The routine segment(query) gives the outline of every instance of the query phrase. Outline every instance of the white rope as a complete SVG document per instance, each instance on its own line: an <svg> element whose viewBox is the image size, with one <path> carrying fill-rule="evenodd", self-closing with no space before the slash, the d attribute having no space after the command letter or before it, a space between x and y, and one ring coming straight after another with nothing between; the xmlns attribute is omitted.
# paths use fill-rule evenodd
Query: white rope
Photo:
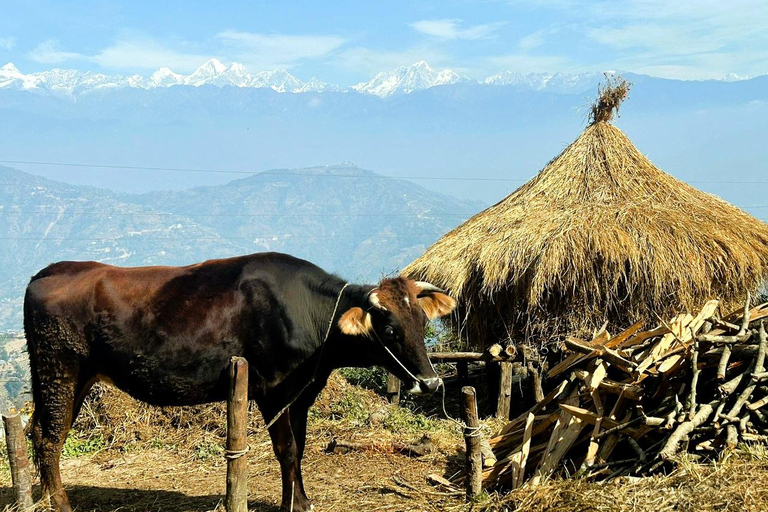
<svg viewBox="0 0 768 512"><path fill-rule="evenodd" d="M247 454L250 450L250 444L245 449L241 450L226 450L224 455L225 459L230 460L235 460Z"/></svg>
<svg viewBox="0 0 768 512"><path fill-rule="evenodd" d="M472 427L469 426L464 422L451 417L448 413L446 407L446 386L441 378L438 385L442 390L442 410L445 417L456 424L464 430L464 435L467 437L480 437L482 426ZM417 383L421 381L411 373L408 369L383 342L374 331L374 335L382 346L396 363L405 371L405 373ZM431 359L427 358L434 374L437 375L437 372L432 364Z"/></svg>
<svg viewBox="0 0 768 512"><path fill-rule="evenodd" d="M465 437L481 437L482 424L476 427L472 427L468 426L465 422L458 420L450 416L447 411L446 406L446 388L442 380L439 385L442 389L442 410L445 417L463 429Z"/></svg>
<svg viewBox="0 0 768 512"><path fill-rule="evenodd" d="M349 283L345 283L338 294L332 314L329 320L325 336L321 344L319 357L312 378L303 387L300 392L293 397L286 406L285 406L265 425L268 430L277 420L303 393L312 383L314 383L321 360L322 354L333 326L333 321L337 313L341 298L344 291L349 285Z"/></svg>

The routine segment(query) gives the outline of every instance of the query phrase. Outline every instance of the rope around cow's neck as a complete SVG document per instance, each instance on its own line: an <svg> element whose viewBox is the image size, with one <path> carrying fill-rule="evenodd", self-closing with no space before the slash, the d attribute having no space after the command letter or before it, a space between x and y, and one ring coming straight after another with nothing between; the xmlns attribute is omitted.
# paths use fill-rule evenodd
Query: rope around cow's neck
<svg viewBox="0 0 768 512"><path fill-rule="evenodd" d="M337 297L333 311L329 320L327 329L323 340L321 344L318 358L312 377L292 399L265 425L268 430L285 411L289 409L293 404L315 380L321 361L324 349L332 328L334 319L337 313L341 298L344 291L349 285L349 283L345 283L341 289Z"/></svg>
<svg viewBox="0 0 768 512"><path fill-rule="evenodd" d="M456 424L464 430L465 434L470 437L477 437L481 435L482 426L471 427L464 422L451 417L448 413L446 407L446 388L441 378L438 386L442 388L442 410L445 417ZM417 383L421 380L416 377L409 370L384 343L373 330L374 337L391 357L406 373L415 382ZM434 374L438 375L430 359L426 357Z"/></svg>

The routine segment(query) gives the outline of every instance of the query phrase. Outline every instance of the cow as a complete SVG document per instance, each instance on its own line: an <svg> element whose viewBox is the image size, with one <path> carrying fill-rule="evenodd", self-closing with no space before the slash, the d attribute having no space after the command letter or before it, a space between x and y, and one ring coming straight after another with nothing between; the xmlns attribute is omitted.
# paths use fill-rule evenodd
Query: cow
<svg viewBox="0 0 768 512"><path fill-rule="evenodd" d="M59 463L63 443L92 384L104 379L137 399L158 406L200 404L226 400L229 388L228 369L232 356L242 356L249 362L249 399L254 400L266 422L282 475L282 510L302 512L312 509L302 481L301 462L305 445L308 411L335 368L381 365L404 382L411 393L433 393L442 382L431 365L424 344L426 320L449 314L456 302L436 286L402 277L384 279L376 285L351 284L304 260L280 253L261 253L178 267L117 267L95 262L60 262L48 266L30 280L24 299L24 326L28 344L34 405L31 433L43 497L49 508L61 512L72 512L61 481Z"/></svg>

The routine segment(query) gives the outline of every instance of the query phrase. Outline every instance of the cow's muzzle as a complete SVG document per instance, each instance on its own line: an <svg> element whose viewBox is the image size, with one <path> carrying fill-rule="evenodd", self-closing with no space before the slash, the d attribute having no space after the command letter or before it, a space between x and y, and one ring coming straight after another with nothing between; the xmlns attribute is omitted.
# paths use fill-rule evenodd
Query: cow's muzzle
<svg viewBox="0 0 768 512"><path fill-rule="evenodd" d="M435 392L443 383L441 378L435 377L436 378L420 379L413 383L411 387L407 390L409 393L418 395L425 394L429 394Z"/></svg>

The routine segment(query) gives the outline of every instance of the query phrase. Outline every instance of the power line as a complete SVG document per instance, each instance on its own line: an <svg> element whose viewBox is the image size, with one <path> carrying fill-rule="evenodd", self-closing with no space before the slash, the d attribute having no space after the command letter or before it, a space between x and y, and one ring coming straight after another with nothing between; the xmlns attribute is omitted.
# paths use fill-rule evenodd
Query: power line
<svg viewBox="0 0 768 512"><path fill-rule="evenodd" d="M133 235L129 234L124 236L111 238L83 237L0 237L1 241L36 241L40 242L45 241L85 241L116 242L129 240L133 238L144 240L167 241L210 241L233 240L253 240L262 239L266 240L304 238L330 238L367 237L408 237L439 236L445 233L368 233L366 234L344 234L322 235L295 235L291 234L279 235L264 235L244 237L231 237L227 236L215 237L144 237L139 234Z"/></svg>
<svg viewBox="0 0 768 512"><path fill-rule="evenodd" d="M25 160L0 160L0 163L48 166L102 169L114 169L149 171L165 171L174 172L197 173L231 174L260 176L264 175L283 176L293 176L309 178L319 177L324 178L353 178L376 179L393 179L451 181L506 182L516 182L521 183L529 181L530 179L478 177L429 176L419 175L405 175L389 176L373 174L310 174L286 170L274 170L261 172L232 169L196 168L176 167L140 166L109 164L94 164L63 162L29 161ZM701 180L688 181L678 177L689 184L716 184L720 185L729 184L768 184L768 180L723 181Z"/></svg>
<svg viewBox="0 0 768 512"><path fill-rule="evenodd" d="M201 217L297 217L301 218L308 217L409 217L417 218L428 217L461 217L470 216L476 213L423 213L401 214L379 213L352 213L304 214L252 214L248 213L194 214L188 214L161 212L121 212L73 211L64 211L64 207L47 206L42 208L51 208L51 211L35 211L6 209L0 205L0 213L38 215L84 215L107 216L159 216L190 217L194 218Z"/></svg>

